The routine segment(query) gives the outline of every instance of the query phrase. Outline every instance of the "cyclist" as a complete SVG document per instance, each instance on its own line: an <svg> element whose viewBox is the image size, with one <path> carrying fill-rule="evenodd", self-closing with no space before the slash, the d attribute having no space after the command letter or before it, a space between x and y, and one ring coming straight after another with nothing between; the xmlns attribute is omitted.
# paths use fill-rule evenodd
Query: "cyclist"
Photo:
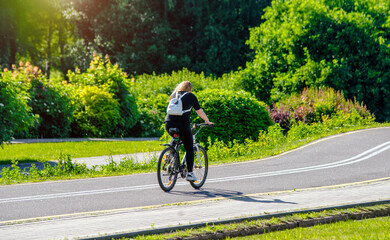
<svg viewBox="0 0 390 240"><path fill-rule="evenodd" d="M176 115L167 115L165 122L165 128L168 133L170 128L178 128L180 132L179 134L181 141L182 141L186 151L185 155L188 173L186 177L186 181L198 181L193 173L194 158L193 139L191 130L190 117L192 111L189 111L180 116ZM193 85L188 81L183 81L176 87L170 98L171 99L177 95L175 94L182 96L181 100L183 105L183 110L191 109L193 107L198 115L204 120L206 124L215 124L210 122L207 116L200 106L197 97L192 93Z"/></svg>

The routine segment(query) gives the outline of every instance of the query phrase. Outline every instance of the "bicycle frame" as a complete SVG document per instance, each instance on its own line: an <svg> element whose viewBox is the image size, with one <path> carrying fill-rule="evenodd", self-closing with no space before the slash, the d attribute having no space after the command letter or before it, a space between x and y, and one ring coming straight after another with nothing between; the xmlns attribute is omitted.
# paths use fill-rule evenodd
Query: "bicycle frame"
<svg viewBox="0 0 390 240"><path fill-rule="evenodd" d="M180 149L179 149L182 144L182 142L181 141L176 139L177 143L175 147L170 144L162 144L163 146L167 146L173 149L174 151L174 169L176 173L180 173L181 171L180 166L184 164L185 160L185 154L180 162Z"/></svg>
<svg viewBox="0 0 390 240"><path fill-rule="evenodd" d="M177 138L173 137L177 143L175 147L174 147L170 144L161 144L164 146L168 146L175 150L174 163L175 172L180 173L180 170L181 172L180 166L184 164L185 160L185 154L180 162L180 156L179 149L180 147L183 143ZM200 144L196 142L196 137L202 128L206 126L203 124L194 124L192 129L191 130L193 137L193 146L196 148L196 152L199 152L199 148ZM197 156L200 168L201 167L203 167L201 161L200 156L198 153ZM200 128L195 132L197 126L198 127Z"/></svg>
<svg viewBox="0 0 390 240"><path fill-rule="evenodd" d="M175 147L175 151L174 162L175 170L178 174L179 173L182 171L181 167L185 162L185 153L181 161L180 160L180 149L179 149L182 144L181 142Z"/></svg>
<svg viewBox="0 0 390 240"><path fill-rule="evenodd" d="M197 154L198 162L199 162L199 166L203 167L201 161L200 156L201 155ZM199 152L199 143L195 143L194 146L196 148L196 152Z"/></svg>

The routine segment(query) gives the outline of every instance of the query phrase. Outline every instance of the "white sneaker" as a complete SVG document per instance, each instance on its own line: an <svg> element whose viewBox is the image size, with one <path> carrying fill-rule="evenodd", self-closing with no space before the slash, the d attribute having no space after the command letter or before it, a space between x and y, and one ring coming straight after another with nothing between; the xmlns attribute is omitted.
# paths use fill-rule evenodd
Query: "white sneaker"
<svg viewBox="0 0 390 240"><path fill-rule="evenodd" d="M193 182L197 181L197 179L193 173L191 172L192 173L188 173L186 179L188 181L192 181Z"/></svg>

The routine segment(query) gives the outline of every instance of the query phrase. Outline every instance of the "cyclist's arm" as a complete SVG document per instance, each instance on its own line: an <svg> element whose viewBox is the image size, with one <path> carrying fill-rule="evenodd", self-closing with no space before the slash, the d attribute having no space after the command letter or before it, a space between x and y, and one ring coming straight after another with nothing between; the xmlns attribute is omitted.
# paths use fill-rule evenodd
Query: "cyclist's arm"
<svg viewBox="0 0 390 240"><path fill-rule="evenodd" d="M203 109L200 108L199 110L196 110L196 113L204 120L206 124L215 124L211 122L210 122L207 116L203 110Z"/></svg>

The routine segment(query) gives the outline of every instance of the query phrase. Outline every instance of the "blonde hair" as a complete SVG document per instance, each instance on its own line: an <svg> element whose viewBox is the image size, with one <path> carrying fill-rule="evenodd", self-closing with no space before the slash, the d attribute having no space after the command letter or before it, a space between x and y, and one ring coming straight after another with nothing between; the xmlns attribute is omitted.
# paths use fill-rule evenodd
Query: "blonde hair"
<svg viewBox="0 0 390 240"><path fill-rule="evenodd" d="M191 82L187 81L185 81L181 82L181 83L177 85L172 94L180 91L185 91L189 92L192 91L193 86ZM171 100L171 97L170 98Z"/></svg>
<svg viewBox="0 0 390 240"><path fill-rule="evenodd" d="M191 83L192 82L186 81L181 82L179 85L178 84L174 91L173 93L181 91L185 91L189 92L191 91L193 87Z"/></svg>

